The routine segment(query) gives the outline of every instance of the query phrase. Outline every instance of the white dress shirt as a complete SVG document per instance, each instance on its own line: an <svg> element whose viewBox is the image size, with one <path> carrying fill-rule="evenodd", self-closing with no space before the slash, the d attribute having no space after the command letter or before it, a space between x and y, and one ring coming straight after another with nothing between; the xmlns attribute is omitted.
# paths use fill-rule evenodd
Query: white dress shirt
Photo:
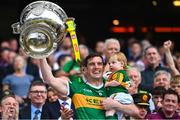
<svg viewBox="0 0 180 120"><path fill-rule="evenodd" d="M71 98L69 98L65 101L64 101L60 99L58 99L58 100L61 106L63 102L64 102L68 103L63 107L70 109L71 109L71 103L72 105L71 100ZM58 120L62 120L61 117L61 115L58 119Z"/></svg>

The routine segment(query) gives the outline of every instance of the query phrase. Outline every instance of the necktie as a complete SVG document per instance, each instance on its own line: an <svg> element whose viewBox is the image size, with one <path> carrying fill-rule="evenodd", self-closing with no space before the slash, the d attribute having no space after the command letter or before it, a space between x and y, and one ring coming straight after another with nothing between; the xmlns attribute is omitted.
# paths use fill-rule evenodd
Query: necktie
<svg viewBox="0 0 180 120"><path fill-rule="evenodd" d="M34 114L35 114L33 120L38 120L38 114L42 112L40 110L36 110Z"/></svg>
<svg viewBox="0 0 180 120"><path fill-rule="evenodd" d="M68 104L65 100L64 102L62 102L63 107L64 106Z"/></svg>

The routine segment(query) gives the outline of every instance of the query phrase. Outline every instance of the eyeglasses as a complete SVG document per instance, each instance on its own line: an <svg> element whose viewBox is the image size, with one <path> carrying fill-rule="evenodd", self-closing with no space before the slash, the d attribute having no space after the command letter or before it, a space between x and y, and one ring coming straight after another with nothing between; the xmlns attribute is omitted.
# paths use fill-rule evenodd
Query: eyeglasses
<svg viewBox="0 0 180 120"><path fill-rule="evenodd" d="M46 91L30 91L30 93L38 94L41 93L39 94L44 94L48 92Z"/></svg>

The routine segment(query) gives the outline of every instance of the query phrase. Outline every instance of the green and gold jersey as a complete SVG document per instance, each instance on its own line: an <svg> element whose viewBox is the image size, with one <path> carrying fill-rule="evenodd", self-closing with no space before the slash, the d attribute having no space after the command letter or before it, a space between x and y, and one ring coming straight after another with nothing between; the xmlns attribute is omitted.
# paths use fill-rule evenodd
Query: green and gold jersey
<svg viewBox="0 0 180 120"><path fill-rule="evenodd" d="M120 85L118 86L114 86L110 87L112 86L107 87L107 92L109 96L115 93L122 92L128 93L127 87L128 88L130 85L130 81L128 76L125 70L119 70L113 73L111 73L111 74L108 78L108 82L110 82L114 80L120 83Z"/></svg>
<svg viewBox="0 0 180 120"><path fill-rule="evenodd" d="M72 83L69 83L70 89L70 97L71 97L76 110L75 112L77 119L105 119L105 111L102 105L101 104L102 100L106 98L106 91L104 87L105 86L103 86L98 89L99 88L95 88L87 84L81 79L80 81L74 80L73 79Z"/></svg>

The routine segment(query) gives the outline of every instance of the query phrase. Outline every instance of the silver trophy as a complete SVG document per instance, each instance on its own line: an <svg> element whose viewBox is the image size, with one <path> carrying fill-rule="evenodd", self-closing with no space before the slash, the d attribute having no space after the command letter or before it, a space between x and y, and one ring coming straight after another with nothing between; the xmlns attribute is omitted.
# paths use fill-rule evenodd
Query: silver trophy
<svg viewBox="0 0 180 120"><path fill-rule="evenodd" d="M62 42L67 32L65 23L68 18L66 14L63 9L56 4L51 2L45 1L37 1L31 3L24 8L21 14L20 18L20 22L19 22L12 24L13 32L15 34L20 34L19 40L20 44L21 47L28 56L35 58L43 58L47 57L56 50L57 46Z"/></svg>

